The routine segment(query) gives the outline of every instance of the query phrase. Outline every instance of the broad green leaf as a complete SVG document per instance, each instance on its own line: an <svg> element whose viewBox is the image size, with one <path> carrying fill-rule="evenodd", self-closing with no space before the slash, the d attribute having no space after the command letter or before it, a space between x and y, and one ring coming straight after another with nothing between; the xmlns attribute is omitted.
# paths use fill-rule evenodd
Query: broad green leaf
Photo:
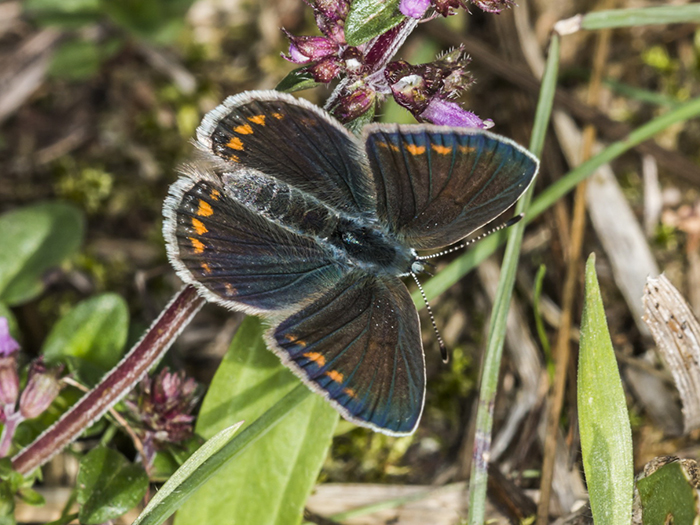
<svg viewBox="0 0 700 525"><path fill-rule="evenodd" d="M119 295L109 293L93 297L79 303L55 324L44 343L43 354L49 363L59 361L68 363L71 370L77 373L80 378L91 383L97 380L107 371L119 362L127 339L129 317L127 304Z"/></svg>
<svg viewBox="0 0 700 525"><path fill-rule="evenodd" d="M275 90L283 92L290 93L306 89L310 89L321 84L316 82L311 74L305 70L307 66L303 66L292 71L283 78L275 88Z"/></svg>
<svg viewBox="0 0 700 525"><path fill-rule="evenodd" d="M586 264L585 277L584 307L582 315L578 378L578 396L579 422L583 463L590 499L592 513L595 523L614 525L630 525L634 484L633 458L631 430L625 397L608 328L595 270L595 255L591 254Z"/></svg>
<svg viewBox="0 0 700 525"><path fill-rule="evenodd" d="M300 522L304 504L315 482L328 449L338 417L334 410L318 395L307 395L280 423L249 445L245 452L226 465L183 506L176 516L175 525L210 523L253 523L257 525L288 525ZM202 406L196 429L199 434L206 438L241 420L245 421L241 437L250 425L289 392L299 386L299 380L279 363L279 359L266 348L261 336L263 328L258 318L248 317L240 328L215 376Z"/></svg>
<svg viewBox="0 0 700 525"><path fill-rule="evenodd" d="M0 296L0 300L11 307L30 300L40 294L43 289L42 276L48 269L58 266L66 259L77 251L82 241L84 226L83 215L78 209L65 203L51 202L27 207L4 214L0 218Z"/></svg>
<svg viewBox="0 0 700 525"><path fill-rule="evenodd" d="M100 524L120 516L138 504L146 493L148 486L148 476L141 466L130 463L123 455L116 451L105 447L101 447L91 450L80 462L80 466L77 482L77 500L81 507L79 513L80 523L86 525Z"/></svg>
<svg viewBox="0 0 700 525"><path fill-rule="evenodd" d="M345 35L348 45L355 46L362 44L394 27L403 21L406 17L398 10L399 0L353 0L345 24Z"/></svg>
<svg viewBox="0 0 700 525"><path fill-rule="evenodd" d="M148 522L156 509L161 510L173 504L174 497L179 493L188 491L193 476L200 467L225 445L229 443L234 434L239 430L243 422L239 422L222 430L205 443L172 475L151 500L143 511L132 525L138 525Z"/></svg>
<svg viewBox="0 0 700 525"><path fill-rule="evenodd" d="M642 506L642 520L644 525L653 525L665 523L686 524L696 523L698 516L697 508L698 496L696 489L692 486L684 469L680 462L674 462L663 466L651 474L637 482L637 486ZM668 521L669 516L673 517L673 521Z"/></svg>

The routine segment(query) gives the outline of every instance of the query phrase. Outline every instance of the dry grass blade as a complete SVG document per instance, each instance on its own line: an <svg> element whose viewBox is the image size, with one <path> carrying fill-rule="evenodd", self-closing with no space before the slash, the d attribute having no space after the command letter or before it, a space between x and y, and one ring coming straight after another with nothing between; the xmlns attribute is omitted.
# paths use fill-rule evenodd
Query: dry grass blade
<svg viewBox="0 0 700 525"><path fill-rule="evenodd" d="M657 345L659 353L672 374L683 404L684 428L686 433L693 429L700 427L700 357L700 324L681 294L663 274L657 278L648 278L643 298L644 312L643 320L648 326Z"/></svg>

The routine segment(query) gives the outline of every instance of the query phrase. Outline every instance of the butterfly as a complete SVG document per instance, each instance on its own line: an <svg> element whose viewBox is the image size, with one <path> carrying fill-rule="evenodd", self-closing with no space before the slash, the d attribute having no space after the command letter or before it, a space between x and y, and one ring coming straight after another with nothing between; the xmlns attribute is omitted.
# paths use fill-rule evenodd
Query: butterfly
<svg viewBox="0 0 700 525"><path fill-rule="evenodd" d="M254 91L232 96L206 115L197 131L197 147L203 151L207 166L193 164L170 188L164 207L164 232L169 260L182 280L195 286L206 299L235 311L262 316L270 326L264 335L267 345L310 389L323 395L342 416L355 423L389 435L408 435L415 431L422 414L425 397L425 363L417 311L401 277L420 272L425 266L416 250L434 250L450 246L502 214L514 204L532 182L538 170L538 159L508 138L480 130L429 125L368 124L358 139L325 111L304 100L274 91Z"/></svg>

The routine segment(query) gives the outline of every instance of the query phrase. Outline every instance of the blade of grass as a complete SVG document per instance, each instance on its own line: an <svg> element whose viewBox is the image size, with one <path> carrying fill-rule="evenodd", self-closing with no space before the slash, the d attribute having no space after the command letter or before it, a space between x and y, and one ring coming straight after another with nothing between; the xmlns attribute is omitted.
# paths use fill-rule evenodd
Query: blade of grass
<svg viewBox="0 0 700 525"><path fill-rule="evenodd" d="M507 243L497 292L492 311L487 347L485 352L476 422L476 431L474 449L474 457L470 479L469 512L469 525L481 525L485 519L488 468L493 422L493 409L498 383L508 309L510 304L524 228L522 221L509 229ZM542 85L538 102L530 145L530 149L537 157L541 154L552 109L558 69L560 37L554 33L550 45L549 54L542 81ZM532 196L534 184L523 196L516 207L516 213L526 213Z"/></svg>
<svg viewBox="0 0 700 525"><path fill-rule="evenodd" d="M144 525L148 523L153 523L151 516L158 509L163 513L172 513L175 509L171 507L175 494L179 492L190 492L190 478L200 466L229 442L244 422L242 421L224 429L204 443L167 481L154 496L132 525Z"/></svg>
<svg viewBox="0 0 700 525"><path fill-rule="evenodd" d="M619 9L594 12L589 13L583 16L581 22L581 28L588 30L596 30L608 28L630 27L634 26L668 24L700 22L700 4L695 4L668 6L657 6L642 8Z"/></svg>
<svg viewBox="0 0 700 525"><path fill-rule="evenodd" d="M608 328L595 270L595 255L591 254L586 265L585 276L584 307L582 316L578 380L578 401L582 456L594 522L615 525L630 524L634 484L633 454L631 430L625 397Z"/></svg>

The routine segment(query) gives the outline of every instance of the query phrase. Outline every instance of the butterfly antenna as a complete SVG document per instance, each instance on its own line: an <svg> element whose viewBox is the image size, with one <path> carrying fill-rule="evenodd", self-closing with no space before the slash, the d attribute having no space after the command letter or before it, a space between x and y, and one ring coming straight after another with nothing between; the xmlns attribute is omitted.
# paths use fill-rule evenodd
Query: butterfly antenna
<svg viewBox="0 0 700 525"><path fill-rule="evenodd" d="M423 260L434 258L455 252L463 249L496 232L509 227L519 222L525 215L521 213L512 217L511 219L461 244L452 247L446 250L433 254L425 256L419 256L418 259Z"/></svg>
<svg viewBox="0 0 700 525"><path fill-rule="evenodd" d="M434 316L433 312L423 288L416 275L414 272L410 272L410 274L413 278L417 285L426 306L431 322L439 344L440 350L441 355L443 363L449 363L449 355L445 344L439 332Z"/></svg>

